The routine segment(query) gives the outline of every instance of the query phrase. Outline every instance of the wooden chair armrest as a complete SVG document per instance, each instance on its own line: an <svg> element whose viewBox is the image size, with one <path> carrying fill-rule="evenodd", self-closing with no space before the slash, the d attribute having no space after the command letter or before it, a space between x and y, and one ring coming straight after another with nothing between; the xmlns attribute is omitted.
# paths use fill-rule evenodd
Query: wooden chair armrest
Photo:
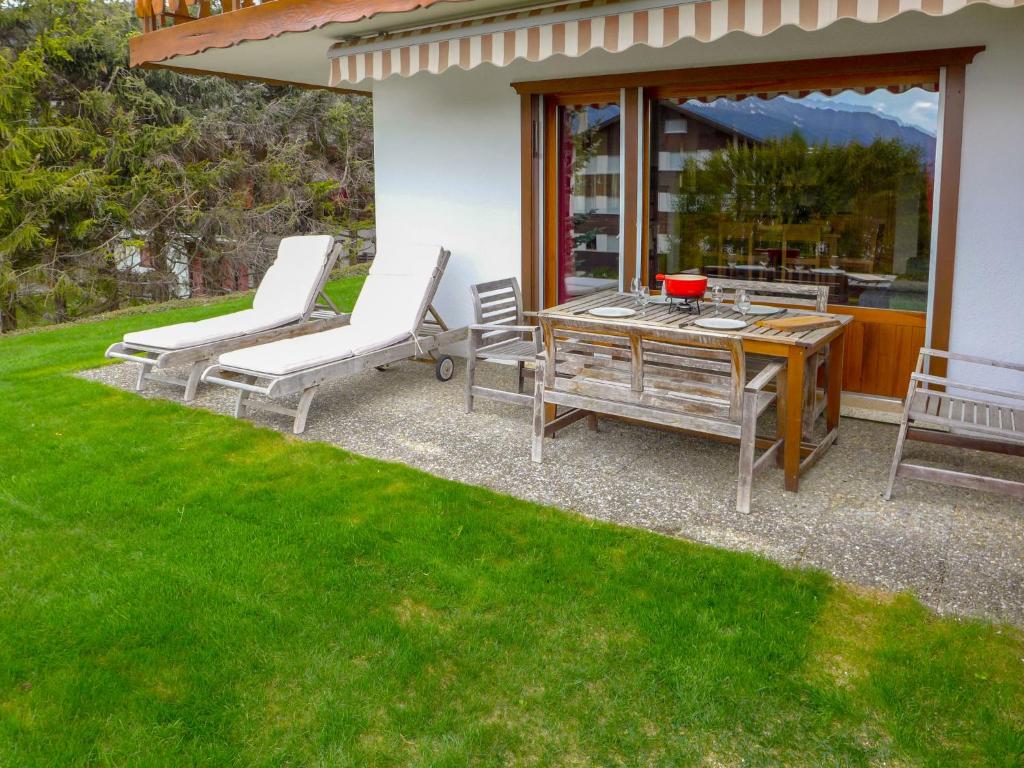
<svg viewBox="0 0 1024 768"><path fill-rule="evenodd" d="M1024 393L977 386L953 381L947 378L915 372L911 374L911 379L919 383L939 385L948 389L955 389L1011 399L1024 401ZM923 388L918 391L931 391Z"/></svg>
<svg viewBox="0 0 1024 768"><path fill-rule="evenodd" d="M921 354L927 358L936 357L952 360L995 367L1024 372L1024 364L1019 364L985 358L977 356L969 355L928 348L921 348Z"/></svg>
<svg viewBox="0 0 1024 768"><path fill-rule="evenodd" d="M747 382L744 388L745 392L755 393L761 391L769 383L776 378L779 373L786 368L786 363L782 361L777 361L768 364L751 380Z"/></svg>

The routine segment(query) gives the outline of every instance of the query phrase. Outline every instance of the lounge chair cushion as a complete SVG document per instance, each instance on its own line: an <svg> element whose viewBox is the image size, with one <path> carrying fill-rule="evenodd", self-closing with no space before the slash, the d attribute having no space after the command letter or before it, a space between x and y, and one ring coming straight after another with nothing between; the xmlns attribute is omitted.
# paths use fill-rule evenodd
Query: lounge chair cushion
<svg viewBox="0 0 1024 768"><path fill-rule="evenodd" d="M371 329L344 326L339 328L289 339L282 340L223 354L219 359L219 364L233 368L238 368L271 376L283 375L297 371L322 365L380 349L408 338L410 334L408 330L392 332L388 335L383 335Z"/></svg>
<svg viewBox="0 0 1024 768"><path fill-rule="evenodd" d="M277 315L302 315L314 300L319 284L319 279L333 245L333 238L328 235L286 237L281 240L275 261L264 275L253 301L253 309Z"/></svg>
<svg viewBox="0 0 1024 768"><path fill-rule="evenodd" d="M222 354L218 362L225 367L241 369L269 376L280 376L378 350L410 338L419 321L421 312L441 251L440 246L414 246L403 251L403 258L380 262L383 266L379 268L377 259L360 292L348 326Z"/></svg>
<svg viewBox="0 0 1024 768"><path fill-rule="evenodd" d="M172 350L196 346L248 335L283 326L300 320L315 300L323 270L333 245L333 238L328 235L314 236L297 236L281 239L276 260L264 276L254 298L252 309L191 323L184 323L127 334L123 337L126 343L155 349Z"/></svg>
<svg viewBox="0 0 1024 768"><path fill-rule="evenodd" d="M352 326L376 331L386 336L398 331L411 332L418 324L420 312L431 281L431 274L429 272L413 275L385 275L370 273L364 282L351 317Z"/></svg>
<svg viewBox="0 0 1024 768"><path fill-rule="evenodd" d="M124 337L125 343L158 349L172 350L207 344L226 339L239 337L286 325L301 319L301 312L288 315L275 315L255 310L244 310L199 321L176 324L137 332L128 333Z"/></svg>

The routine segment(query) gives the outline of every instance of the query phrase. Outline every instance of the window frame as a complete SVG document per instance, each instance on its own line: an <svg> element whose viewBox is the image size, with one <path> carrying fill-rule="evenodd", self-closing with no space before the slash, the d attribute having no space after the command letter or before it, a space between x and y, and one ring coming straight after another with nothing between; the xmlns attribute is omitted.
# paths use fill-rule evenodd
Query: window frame
<svg viewBox="0 0 1024 768"><path fill-rule="evenodd" d="M690 98L771 92L832 90L887 85L912 85L928 82L940 82L940 129L942 140L936 158L938 172L932 224L937 244L930 278L932 298L926 320L926 344L948 350L955 264L966 67L985 46L813 59L808 59L519 82L511 84L522 99L523 131L522 255L524 294L532 310L552 303L553 276L548 276L552 236L553 172L553 110L559 105L593 97L614 101L610 96L617 88L625 138L622 185L625 190L621 229L622 277L624 286L638 273L648 282L649 217L651 104L660 98ZM915 312L835 306L835 311L875 318L891 316L894 322ZM545 282L543 293L538 281Z"/></svg>

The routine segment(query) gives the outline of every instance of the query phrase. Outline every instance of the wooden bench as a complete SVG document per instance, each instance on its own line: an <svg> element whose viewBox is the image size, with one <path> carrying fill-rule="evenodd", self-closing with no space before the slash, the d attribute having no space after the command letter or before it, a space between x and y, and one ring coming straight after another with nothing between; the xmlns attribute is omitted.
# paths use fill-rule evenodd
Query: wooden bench
<svg viewBox="0 0 1024 768"><path fill-rule="evenodd" d="M539 357L535 383L532 460L541 462L545 432L583 416L601 414L678 428L697 433L738 439L740 448L736 507L741 512L749 512L752 476L770 462L783 444L781 436L768 440L768 448L755 460L757 418L785 391L785 363L779 360L766 365L749 383L746 379L746 362L741 339L716 334L579 317L541 316L545 352ZM570 409L551 422L544 423L547 405ZM777 382L776 392L767 390L770 382Z"/></svg>
<svg viewBox="0 0 1024 768"><path fill-rule="evenodd" d="M1024 457L1024 388L1014 391L965 384L927 373L932 358L941 358L983 368L1024 372L1024 366L979 357L922 348L909 386L885 498L890 500L896 477L907 477L939 483L1024 497L1024 482L1014 481L910 463L902 459L906 441L912 440Z"/></svg>

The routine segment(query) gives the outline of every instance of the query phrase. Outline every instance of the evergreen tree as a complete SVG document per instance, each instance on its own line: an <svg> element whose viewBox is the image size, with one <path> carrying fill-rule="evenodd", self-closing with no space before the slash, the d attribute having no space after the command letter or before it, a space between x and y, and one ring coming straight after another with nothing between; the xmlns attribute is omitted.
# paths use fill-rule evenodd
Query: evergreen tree
<svg viewBox="0 0 1024 768"><path fill-rule="evenodd" d="M349 234L372 226L372 111L369 99L153 70L128 70L127 40L136 30L132 7L124 3L71 0L0 2L0 314L3 330L13 330L20 322L59 321L133 301L161 299L173 293L185 268L204 275L206 288L218 290L239 273L261 272L283 235L314 232ZM124 256L137 248L146 254L146 270L130 269Z"/></svg>

